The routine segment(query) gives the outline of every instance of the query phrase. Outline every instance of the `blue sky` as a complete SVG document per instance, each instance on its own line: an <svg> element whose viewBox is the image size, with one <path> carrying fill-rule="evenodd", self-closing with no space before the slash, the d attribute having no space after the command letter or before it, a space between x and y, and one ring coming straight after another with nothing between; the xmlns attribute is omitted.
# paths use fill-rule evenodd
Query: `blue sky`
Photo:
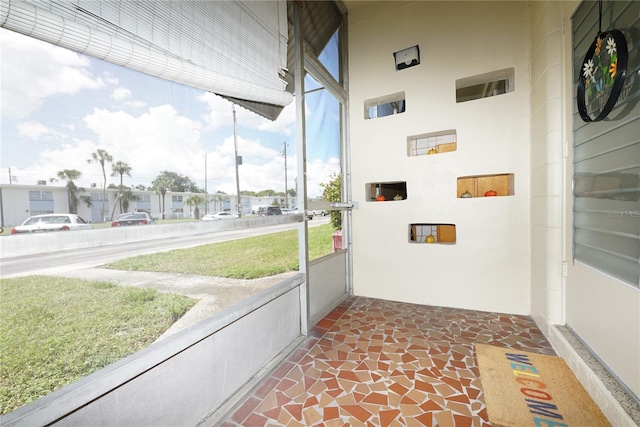
<svg viewBox="0 0 640 427"><path fill-rule="evenodd" d="M233 158L233 124L231 104L217 95L155 78L51 45L4 29L0 29L1 83L0 183L9 184L9 167L18 184L34 185L39 180L48 180L64 169L76 169L83 173L77 184L88 188L91 183L103 184L100 166L86 162L97 149L105 149L117 161L127 162L132 168L131 177L125 177L124 185L149 184L162 170L170 170L187 176L204 188L205 166L204 157L207 152L207 186L209 192L222 191L235 194L235 174ZM287 143L287 164L288 188L296 188L295 102L285 108L278 120L272 122L240 107L236 107L239 155L244 158L239 170L241 190L284 190L284 172L283 143ZM339 170L339 131L337 102L323 90L307 95L307 185L310 198L322 195L319 183L328 182L330 174ZM331 42L321 58L331 72L336 70L337 45ZM118 183L118 177L108 177L108 183Z"/></svg>

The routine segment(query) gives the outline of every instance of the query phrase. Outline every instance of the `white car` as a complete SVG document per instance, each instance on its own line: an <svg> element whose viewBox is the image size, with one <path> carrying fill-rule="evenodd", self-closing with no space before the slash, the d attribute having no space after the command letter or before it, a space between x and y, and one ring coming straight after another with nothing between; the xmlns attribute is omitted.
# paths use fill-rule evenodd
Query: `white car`
<svg viewBox="0 0 640 427"><path fill-rule="evenodd" d="M85 229L89 229L93 228L92 225L77 215L71 214L44 214L30 217L22 223L23 224L14 228L11 233L14 234L59 231L64 231Z"/></svg>
<svg viewBox="0 0 640 427"><path fill-rule="evenodd" d="M309 220L313 219L314 215L314 211L310 210L306 212L306 215ZM294 214L296 214L301 213L298 207L295 207L291 209L291 213Z"/></svg>
<svg viewBox="0 0 640 427"><path fill-rule="evenodd" d="M212 214L208 214L202 217L203 221L224 220L236 219L239 217L238 216L229 212L219 212Z"/></svg>

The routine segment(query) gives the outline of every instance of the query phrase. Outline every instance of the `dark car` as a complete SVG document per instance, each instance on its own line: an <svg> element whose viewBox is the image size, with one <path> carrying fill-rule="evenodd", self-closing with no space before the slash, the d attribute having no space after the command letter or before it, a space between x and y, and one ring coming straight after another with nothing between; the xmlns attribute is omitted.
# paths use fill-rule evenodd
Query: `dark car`
<svg viewBox="0 0 640 427"><path fill-rule="evenodd" d="M283 214L280 207L278 206L263 206L261 207L260 207L257 213L258 218L259 217L264 216L268 216L281 215Z"/></svg>
<svg viewBox="0 0 640 427"><path fill-rule="evenodd" d="M125 213L118 215L114 221L112 221L111 226L114 227L122 226L143 225L154 223L154 219L149 216L146 212L135 212L133 213Z"/></svg>

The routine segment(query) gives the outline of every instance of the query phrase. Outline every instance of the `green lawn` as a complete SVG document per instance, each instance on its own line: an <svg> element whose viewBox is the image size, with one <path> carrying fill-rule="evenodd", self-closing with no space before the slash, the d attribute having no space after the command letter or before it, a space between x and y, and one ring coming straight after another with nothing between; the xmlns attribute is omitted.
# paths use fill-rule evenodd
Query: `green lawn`
<svg viewBox="0 0 640 427"><path fill-rule="evenodd" d="M19 278L0 280L0 367L0 406L2 414L7 413L122 358L148 346L194 305L195 301L184 296L159 293L155 290L118 286L109 283L45 276L31 276Z"/></svg>
<svg viewBox="0 0 640 427"><path fill-rule="evenodd" d="M258 236L154 254L131 257L102 267L121 270L136 271L171 272L215 276L242 279L251 279L273 275L298 269L298 233L296 229L282 232ZM310 260L332 253L333 248L331 235L333 231L329 223L314 227L310 227L308 233Z"/></svg>
<svg viewBox="0 0 640 427"><path fill-rule="evenodd" d="M154 290L119 286L110 283L44 276L26 277L0 280L0 414L5 414L150 345L178 319L194 305L195 301L183 296L160 293ZM237 278L258 278L298 269L298 231L293 230L127 259L107 266L116 269L139 271L176 272ZM326 224L309 228L310 259L314 259L332 253L331 225Z"/></svg>

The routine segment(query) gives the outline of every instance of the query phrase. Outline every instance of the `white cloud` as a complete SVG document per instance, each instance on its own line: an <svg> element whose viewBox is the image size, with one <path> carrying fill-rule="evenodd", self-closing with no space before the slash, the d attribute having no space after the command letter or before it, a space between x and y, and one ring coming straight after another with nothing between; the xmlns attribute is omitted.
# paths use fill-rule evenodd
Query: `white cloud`
<svg viewBox="0 0 640 427"><path fill-rule="evenodd" d="M43 135L50 133L49 128L42 124L37 122L31 121L24 121L17 124L17 128L20 135L25 136L32 140L37 140Z"/></svg>
<svg viewBox="0 0 640 427"><path fill-rule="evenodd" d="M96 89L104 86L104 81L99 77L92 76L89 59L73 52L11 31L0 29L0 43L2 47L2 59L1 63L2 83L0 88L2 95L2 111L4 116L15 118L23 118L40 108L45 98L58 94L74 94L83 89Z"/></svg>
<svg viewBox="0 0 640 427"><path fill-rule="evenodd" d="M105 82L111 85L117 85L119 84L119 80L117 76L115 76L111 73L107 71L103 72L103 78Z"/></svg>
<svg viewBox="0 0 640 427"><path fill-rule="evenodd" d="M200 123L178 115L173 107L166 105L155 108L149 108L148 112L136 117L123 111L112 112L96 108L93 113L84 118L87 127L97 134L99 146L111 154L116 161L120 160L129 164L132 168L132 174L138 179L130 179L135 185L144 180L152 180L163 170L174 171L188 176L193 179L195 167L194 162L203 157L204 151L199 142L201 127Z"/></svg>
<svg viewBox="0 0 640 427"><path fill-rule="evenodd" d="M111 98L117 101L121 101L126 99L131 98L132 95L130 90L126 88L122 87L118 87L113 90L111 94Z"/></svg>
<svg viewBox="0 0 640 427"><path fill-rule="evenodd" d="M124 101L122 105L132 108L138 109L147 107L147 103L143 101L139 100L128 100L132 98L132 92L128 88L122 87L117 87L111 93L110 97L116 101Z"/></svg>

